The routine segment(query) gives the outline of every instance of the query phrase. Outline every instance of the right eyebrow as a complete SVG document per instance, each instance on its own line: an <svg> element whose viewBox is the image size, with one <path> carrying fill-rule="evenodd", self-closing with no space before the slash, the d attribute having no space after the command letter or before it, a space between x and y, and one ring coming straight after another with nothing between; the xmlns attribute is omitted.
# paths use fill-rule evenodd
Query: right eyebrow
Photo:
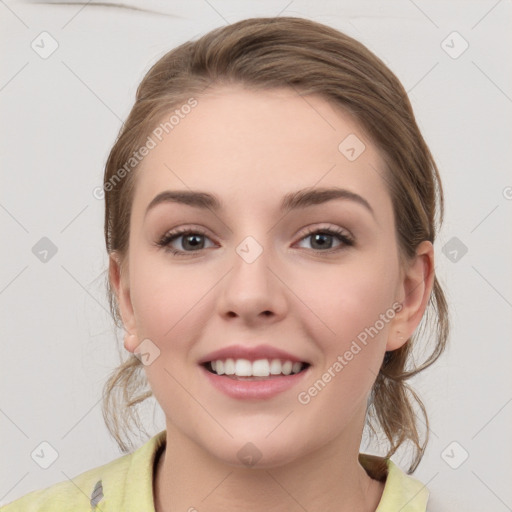
<svg viewBox="0 0 512 512"><path fill-rule="evenodd" d="M215 196L206 192L194 191L175 191L167 190L155 196L146 209L145 216L149 213L149 211L159 204L166 203L174 203L183 204L198 208L209 209L215 211L223 210L224 208L220 200Z"/></svg>

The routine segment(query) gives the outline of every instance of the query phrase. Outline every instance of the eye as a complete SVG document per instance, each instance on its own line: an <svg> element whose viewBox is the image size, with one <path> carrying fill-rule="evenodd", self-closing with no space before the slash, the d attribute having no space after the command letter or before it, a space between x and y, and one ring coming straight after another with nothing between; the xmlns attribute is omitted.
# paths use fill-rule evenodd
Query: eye
<svg viewBox="0 0 512 512"><path fill-rule="evenodd" d="M205 249L205 239L210 240L206 233L200 229L180 228L165 234L156 244L156 245L177 256L184 256ZM339 228L324 228L312 229L310 228L300 241L310 238L313 246L312 249L317 252L331 253L340 251L349 246L353 246L355 242L349 233ZM180 245L181 249L172 246L178 239L182 239ZM340 243L338 247L332 248L332 242L337 239Z"/></svg>
<svg viewBox="0 0 512 512"><path fill-rule="evenodd" d="M319 228L317 229L309 229L305 237L304 235L301 240L311 239L314 251L320 249L320 252L327 252L331 253L343 250L344 246L354 246L354 240L348 232L338 228ZM334 239L336 239L341 242L341 247L332 249L332 243Z"/></svg>
<svg viewBox="0 0 512 512"><path fill-rule="evenodd" d="M204 238L208 239L207 235L203 231L198 229L182 228L167 233L156 243L160 247L164 247L166 251L178 256L187 255L186 253L198 252L204 248ZM175 249L171 244L181 238L183 240L178 244L183 249Z"/></svg>

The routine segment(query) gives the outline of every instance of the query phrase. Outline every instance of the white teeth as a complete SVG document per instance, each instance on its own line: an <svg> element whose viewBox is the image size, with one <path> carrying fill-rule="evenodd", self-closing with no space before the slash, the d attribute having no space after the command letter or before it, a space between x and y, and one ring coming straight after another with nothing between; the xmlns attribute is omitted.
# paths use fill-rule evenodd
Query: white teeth
<svg viewBox="0 0 512 512"><path fill-rule="evenodd" d="M297 373L301 370L302 366L302 363L298 362L294 362L292 368L292 372L293 374Z"/></svg>
<svg viewBox="0 0 512 512"><path fill-rule="evenodd" d="M288 360L282 361L278 359L260 359L252 362L246 359L235 359L229 358L225 360L216 360L210 362L213 372L219 375L234 375L242 377L249 377L253 376L262 377L267 377L270 375L278 375L282 374L287 375L299 373L303 368L304 364L300 362L293 362Z"/></svg>
<svg viewBox="0 0 512 512"><path fill-rule="evenodd" d="M231 375L235 374L235 361L232 359L227 359L225 362L224 367L224 371L226 375Z"/></svg>
<svg viewBox="0 0 512 512"><path fill-rule="evenodd" d="M293 363L290 361L286 361L282 366L282 372L284 375L288 375L291 374L292 370Z"/></svg>
<svg viewBox="0 0 512 512"><path fill-rule="evenodd" d="M235 363L235 375L240 376L251 376L252 374L252 365L250 361L249 360L241 359L237 359Z"/></svg>
<svg viewBox="0 0 512 512"><path fill-rule="evenodd" d="M252 375L255 376L262 376L264 377L269 376L270 372L270 365L268 360L266 359L260 359L262 360L257 360L252 363Z"/></svg>
<svg viewBox="0 0 512 512"><path fill-rule="evenodd" d="M281 361L277 359L275 359L271 361L270 368L270 373L273 375L277 375L281 374L281 370L282 364L281 366Z"/></svg>

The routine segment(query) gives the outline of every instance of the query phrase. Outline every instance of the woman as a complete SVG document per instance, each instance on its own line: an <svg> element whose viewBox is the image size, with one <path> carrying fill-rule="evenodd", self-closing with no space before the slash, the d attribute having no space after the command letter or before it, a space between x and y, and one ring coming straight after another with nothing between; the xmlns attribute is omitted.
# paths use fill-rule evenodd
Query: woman
<svg viewBox="0 0 512 512"><path fill-rule="evenodd" d="M405 91L391 71L359 42L329 27L300 18L251 18L213 31L164 55L149 71L138 88L136 102L108 158L105 171L105 238L110 259L109 292L114 319L126 330L124 346L131 355L112 376L105 388L104 419L123 450L128 451L128 434L134 406L153 394L165 413L167 428L131 453L73 479L30 494L6 506L4 510L128 510L165 512L173 510L248 510L425 511L429 493L423 484L401 470L390 458L406 441L415 449L408 472L418 467L428 439L428 422L423 404L404 381L433 363L443 351L448 334L447 306L434 270L435 212L443 213L443 195L437 168L418 128ZM437 315L436 347L421 366L408 368L416 330L429 305ZM359 452L364 425L386 435L390 447L383 458ZM422 442L411 400L416 400L425 417L427 434Z"/></svg>

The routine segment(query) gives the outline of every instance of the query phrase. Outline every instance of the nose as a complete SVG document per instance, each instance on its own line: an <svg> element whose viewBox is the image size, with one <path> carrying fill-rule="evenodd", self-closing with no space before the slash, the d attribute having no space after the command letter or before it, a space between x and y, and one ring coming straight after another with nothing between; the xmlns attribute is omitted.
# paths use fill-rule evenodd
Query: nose
<svg viewBox="0 0 512 512"><path fill-rule="evenodd" d="M220 295L217 306L219 314L230 321L237 319L242 323L253 326L260 322L270 323L278 321L284 317L287 308L286 287L280 274L280 267L274 251L270 248L270 244L265 244L265 246L253 237L249 236L244 239L235 249L232 260L232 267L223 281Z"/></svg>

